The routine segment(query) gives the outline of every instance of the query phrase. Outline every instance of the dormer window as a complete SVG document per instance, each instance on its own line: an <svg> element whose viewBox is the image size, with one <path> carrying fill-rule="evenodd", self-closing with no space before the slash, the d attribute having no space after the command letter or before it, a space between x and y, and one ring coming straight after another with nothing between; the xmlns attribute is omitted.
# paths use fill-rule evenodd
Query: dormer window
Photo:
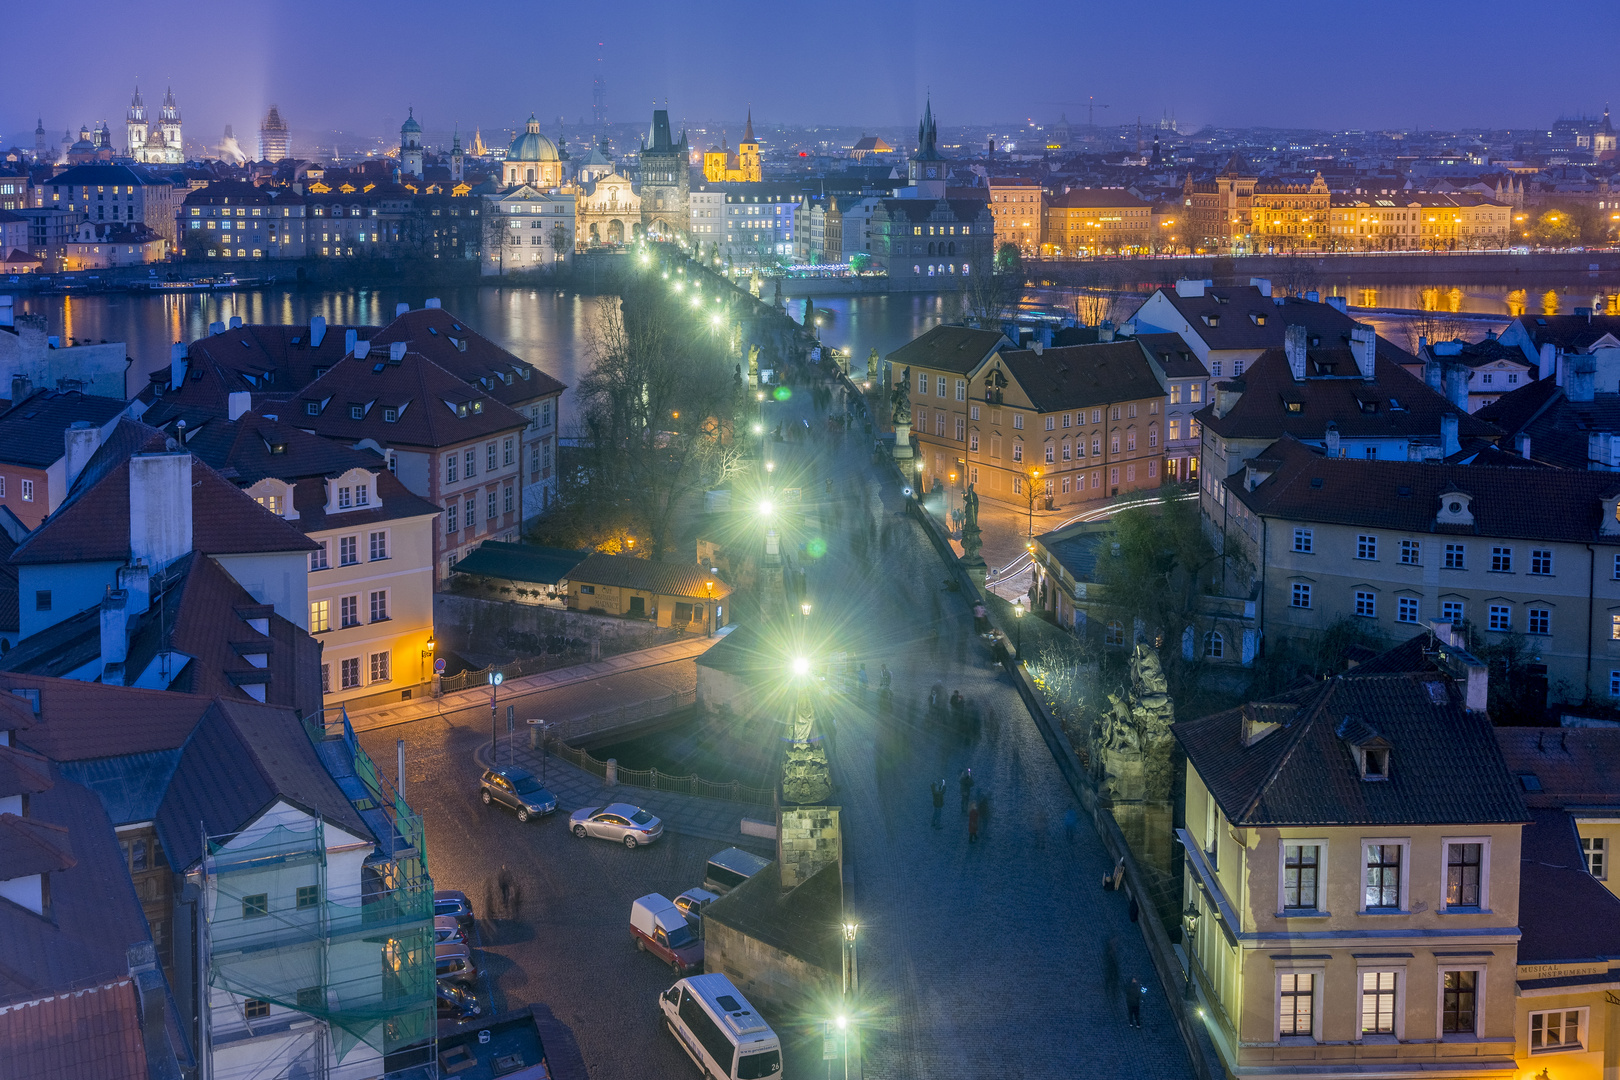
<svg viewBox="0 0 1620 1080"><path fill-rule="evenodd" d="M343 486L338 488L337 495L337 505L339 509L349 509L352 505L352 489L348 486Z"/></svg>
<svg viewBox="0 0 1620 1080"><path fill-rule="evenodd" d="M349 408L350 419L357 420L363 419L364 415L364 409L362 405L356 404L351 404Z"/></svg>
<svg viewBox="0 0 1620 1080"><path fill-rule="evenodd" d="M392 423L397 422L398 416L397 408L392 407L385 407L383 411L383 419L385 423Z"/></svg>
<svg viewBox="0 0 1620 1080"><path fill-rule="evenodd" d="M310 401L306 403L306 415L313 416L318 416L320 413L320 406L318 402Z"/></svg>
<svg viewBox="0 0 1620 1080"><path fill-rule="evenodd" d="M1367 746L1360 749L1360 763L1362 780L1370 781L1388 780L1390 761L1388 748Z"/></svg>

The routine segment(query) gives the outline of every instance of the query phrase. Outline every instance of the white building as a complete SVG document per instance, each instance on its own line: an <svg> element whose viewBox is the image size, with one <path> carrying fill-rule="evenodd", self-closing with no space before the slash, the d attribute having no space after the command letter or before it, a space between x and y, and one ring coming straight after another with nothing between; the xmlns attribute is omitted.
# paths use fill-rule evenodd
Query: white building
<svg viewBox="0 0 1620 1080"><path fill-rule="evenodd" d="M576 215L576 197L571 194L543 191L527 183L487 198L488 210L493 219L486 228L482 271L483 275L500 275L511 271L547 268L571 262L575 243Z"/></svg>

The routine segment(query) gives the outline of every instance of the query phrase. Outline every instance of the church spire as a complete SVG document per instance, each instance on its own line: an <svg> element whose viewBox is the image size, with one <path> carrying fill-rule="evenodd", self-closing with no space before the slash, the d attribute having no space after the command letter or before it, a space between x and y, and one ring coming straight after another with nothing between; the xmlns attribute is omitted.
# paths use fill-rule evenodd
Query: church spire
<svg viewBox="0 0 1620 1080"><path fill-rule="evenodd" d="M748 110L744 136L742 141L746 143L753 143L757 141L752 128L751 113L751 105Z"/></svg>

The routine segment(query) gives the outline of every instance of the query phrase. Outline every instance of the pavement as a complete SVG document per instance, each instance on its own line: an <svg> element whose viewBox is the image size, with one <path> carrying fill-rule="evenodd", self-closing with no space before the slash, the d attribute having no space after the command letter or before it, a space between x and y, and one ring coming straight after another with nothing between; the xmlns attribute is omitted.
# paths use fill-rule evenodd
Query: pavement
<svg viewBox="0 0 1620 1080"><path fill-rule="evenodd" d="M731 628L726 626L712 638L692 637L646 649L606 657L598 661L505 680L497 692L498 704L525 703L522 713L538 704L528 700L534 695L570 686L595 683L608 677L695 659L721 640ZM491 700L488 685L349 712L350 723L356 732L403 724L469 709L488 709ZM578 715L621 704L635 704L659 695L651 692L642 697L634 696L632 679L613 682L614 691L600 698L594 708ZM553 705L560 700L555 694L544 699L551 718L573 718L560 716Z"/></svg>

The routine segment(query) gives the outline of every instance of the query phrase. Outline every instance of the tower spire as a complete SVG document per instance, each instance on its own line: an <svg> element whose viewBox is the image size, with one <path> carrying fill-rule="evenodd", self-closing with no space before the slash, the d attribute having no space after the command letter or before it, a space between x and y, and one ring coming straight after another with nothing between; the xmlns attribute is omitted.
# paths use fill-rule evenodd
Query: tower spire
<svg viewBox="0 0 1620 1080"><path fill-rule="evenodd" d="M756 141L752 128L751 113L751 105L748 110L743 142L752 143Z"/></svg>

